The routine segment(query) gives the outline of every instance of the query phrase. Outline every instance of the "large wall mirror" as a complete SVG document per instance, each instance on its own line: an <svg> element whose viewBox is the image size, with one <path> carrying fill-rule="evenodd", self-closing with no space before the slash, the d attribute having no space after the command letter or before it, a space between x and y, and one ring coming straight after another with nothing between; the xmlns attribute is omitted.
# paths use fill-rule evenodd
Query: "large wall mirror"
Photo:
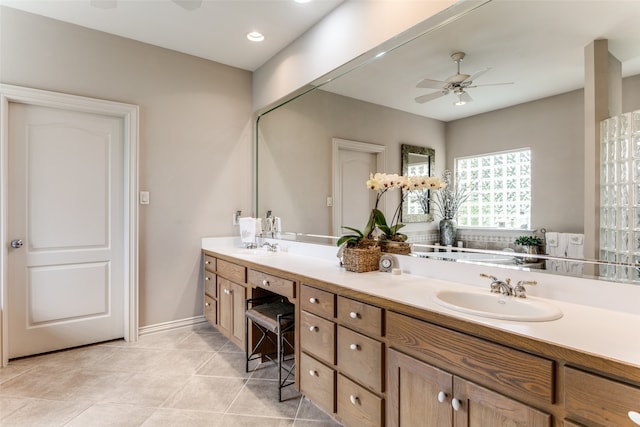
<svg viewBox="0 0 640 427"><path fill-rule="evenodd" d="M435 168L435 150L431 148L406 144L401 144L401 173L405 176L434 176ZM424 222L430 222L434 220L431 192L427 188L407 195L403 199L401 219L403 223Z"/></svg>
<svg viewBox="0 0 640 427"><path fill-rule="evenodd" d="M333 203L332 139L339 138L385 146L385 173L402 173L402 144L434 150L433 175L440 175L446 169L454 170L455 158L527 148L531 150L531 229L571 233L598 233L584 225L584 174L591 166L585 166L584 93L584 48L595 39L607 38L610 52L622 63L622 111L640 110L640 35L636 29L640 16L640 2L618 1L523 1L492 0L381 55L376 59L356 67L347 66L314 83L317 88L295 97L260 117L257 128L257 214L263 217L267 210L282 218L284 235L299 239L304 236L330 244L334 235ZM438 217L433 221L408 222L403 230L416 241L427 243L436 240ZM477 235L507 247L523 230L464 229L459 232ZM474 80L462 93L452 90L445 94L438 84L466 76ZM383 209L393 210L401 196L393 193ZM343 224L355 227L364 227L364 217L361 224ZM368 177L362 176L363 189Z"/></svg>

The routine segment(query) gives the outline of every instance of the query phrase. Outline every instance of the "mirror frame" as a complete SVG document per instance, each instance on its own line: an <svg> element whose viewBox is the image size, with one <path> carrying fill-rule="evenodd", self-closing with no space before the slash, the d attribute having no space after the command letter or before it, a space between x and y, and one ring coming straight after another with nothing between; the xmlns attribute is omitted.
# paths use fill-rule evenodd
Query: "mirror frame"
<svg viewBox="0 0 640 427"><path fill-rule="evenodd" d="M427 156L428 170L427 175L432 176L435 169L435 150L431 148L406 144L401 144L401 170L403 176L409 176L410 155L416 155ZM427 193L428 201L428 212L421 214L415 214L409 213L409 204L407 200L407 191L403 189L403 196L401 221L404 223L434 222L433 203L431 199L431 190L426 189L422 191Z"/></svg>

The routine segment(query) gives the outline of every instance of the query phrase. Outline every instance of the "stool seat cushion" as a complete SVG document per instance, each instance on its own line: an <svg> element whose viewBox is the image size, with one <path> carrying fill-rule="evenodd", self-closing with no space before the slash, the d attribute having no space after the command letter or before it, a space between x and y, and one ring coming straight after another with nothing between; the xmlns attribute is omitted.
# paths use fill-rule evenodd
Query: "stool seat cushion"
<svg viewBox="0 0 640 427"><path fill-rule="evenodd" d="M245 314L248 319L272 332L277 332L278 328L277 316L280 314L287 317L281 318L281 325L282 329L285 329L294 322L294 304L283 302L277 302L275 303L271 303L259 305L247 310Z"/></svg>

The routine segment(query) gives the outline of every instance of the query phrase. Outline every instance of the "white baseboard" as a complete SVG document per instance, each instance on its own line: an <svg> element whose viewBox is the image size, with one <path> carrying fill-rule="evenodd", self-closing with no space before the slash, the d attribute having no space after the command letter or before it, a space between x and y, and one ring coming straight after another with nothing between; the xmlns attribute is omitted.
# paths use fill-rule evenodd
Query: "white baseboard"
<svg viewBox="0 0 640 427"><path fill-rule="evenodd" d="M203 315L193 317L166 322L140 327L138 331L140 336L148 334L166 331L181 328L187 327L191 327L208 322Z"/></svg>

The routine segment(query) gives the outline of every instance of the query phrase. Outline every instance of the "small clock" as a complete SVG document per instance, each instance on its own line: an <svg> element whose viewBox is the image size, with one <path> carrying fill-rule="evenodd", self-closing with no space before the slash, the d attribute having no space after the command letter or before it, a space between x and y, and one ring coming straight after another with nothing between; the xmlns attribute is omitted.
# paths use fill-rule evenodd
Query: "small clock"
<svg viewBox="0 0 640 427"><path fill-rule="evenodd" d="M391 272L393 269L397 267L397 261L396 257L390 254L384 254L380 257L379 266L379 271L384 272Z"/></svg>

